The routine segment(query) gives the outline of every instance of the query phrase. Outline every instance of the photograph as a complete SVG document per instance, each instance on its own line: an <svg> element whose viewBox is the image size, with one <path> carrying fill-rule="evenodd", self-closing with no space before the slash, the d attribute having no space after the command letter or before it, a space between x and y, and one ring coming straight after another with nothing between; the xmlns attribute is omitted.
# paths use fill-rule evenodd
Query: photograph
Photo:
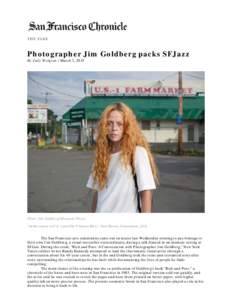
<svg viewBox="0 0 232 300"><path fill-rule="evenodd" d="M20 295L24 300L69 299L117 300L127 298L134 300L153 297L164 300L185 300L229 298L231 274L229 264L232 248L225 244L230 233L231 224L230 175L230 147L231 109L229 76L231 57L229 37L231 14L229 2L187 1L82 1L42 1L35 4L31 1L5 1L2 6L2 82L3 96L1 152L3 170L1 227L3 244L1 250L3 277L1 299L16 299Z"/></svg>
<svg viewBox="0 0 232 300"><path fill-rule="evenodd" d="M204 173L205 165L204 159L205 131L205 92L204 81L205 73L201 71L127 71L98 72L58 71L29 71L27 75L28 86L27 97L28 122L27 129L28 159L28 196L27 213L34 213L205 213Z"/></svg>

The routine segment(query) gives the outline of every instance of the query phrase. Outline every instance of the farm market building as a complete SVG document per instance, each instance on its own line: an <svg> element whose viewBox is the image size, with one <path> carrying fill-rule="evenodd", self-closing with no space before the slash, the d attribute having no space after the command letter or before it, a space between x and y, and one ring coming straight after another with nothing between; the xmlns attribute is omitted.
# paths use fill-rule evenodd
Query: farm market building
<svg viewBox="0 0 232 300"><path fill-rule="evenodd" d="M110 104L118 102L122 102L129 106L134 111L143 133L151 144L175 144L178 140L178 125L176 121L178 116L179 102L178 94L181 92L183 96L183 142L187 144L196 144L203 143L204 139L204 93L200 93L189 87L180 91L175 87L150 86L147 82L142 87L141 80L139 83L131 82L123 86L110 81L111 85L105 83L100 85L94 81L85 82L85 92L86 96L63 115L63 143L91 144L95 141L97 124L103 110Z"/></svg>

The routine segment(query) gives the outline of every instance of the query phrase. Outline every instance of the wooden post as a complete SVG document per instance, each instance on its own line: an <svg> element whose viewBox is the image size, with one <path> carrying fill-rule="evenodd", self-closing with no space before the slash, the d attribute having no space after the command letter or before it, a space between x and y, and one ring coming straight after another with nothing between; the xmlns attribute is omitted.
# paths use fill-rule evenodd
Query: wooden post
<svg viewBox="0 0 232 300"><path fill-rule="evenodd" d="M178 82L179 98L179 111L178 109L179 118L182 119L183 117L183 94L182 77L182 72L178 72ZM178 126L178 155L183 155L183 122L181 122Z"/></svg>

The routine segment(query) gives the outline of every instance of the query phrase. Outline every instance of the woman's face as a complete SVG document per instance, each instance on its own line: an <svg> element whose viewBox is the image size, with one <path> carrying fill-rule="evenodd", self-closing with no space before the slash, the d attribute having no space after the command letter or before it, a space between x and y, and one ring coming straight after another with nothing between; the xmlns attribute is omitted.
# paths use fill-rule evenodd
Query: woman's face
<svg viewBox="0 0 232 300"><path fill-rule="evenodd" d="M123 135L124 127L123 116L121 112L116 110L112 111L111 111L108 117L107 121L108 133L108 137L111 142L116 143L120 141L122 139Z"/></svg>

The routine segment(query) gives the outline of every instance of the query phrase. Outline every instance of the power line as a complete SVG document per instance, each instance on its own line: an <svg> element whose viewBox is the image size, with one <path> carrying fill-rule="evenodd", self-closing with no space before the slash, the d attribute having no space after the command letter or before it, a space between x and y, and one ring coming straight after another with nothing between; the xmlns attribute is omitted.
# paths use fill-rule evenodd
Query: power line
<svg viewBox="0 0 232 300"><path fill-rule="evenodd" d="M205 80L203 79L205 78L194 75L184 72L181 73L185 76L193 77L192 78L200 80ZM159 81L164 81L169 78L173 76L176 76L177 74L177 72L172 72L172 73L168 75Z"/></svg>
<svg viewBox="0 0 232 300"><path fill-rule="evenodd" d="M193 75L186 73L184 73L182 74L193 78L196 79L200 80L204 80L204 78Z"/></svg>
<svg viewBox="0 0 232 300"><path fill-rule="evenodd" d="M166 79L177 75L177 72L172 72L172 73L166 76L162 79L159 81L165 81Z"/></svg>
<svg viewBox="0 0 232 300"><path fill-rule="evenodd" d="M43 87L58 94L67 96L75 99L78 98L82 98L82 96L75 96L59 91L44 84L43 84L40 82L34 79L30 76L28 76L29 80L30 80L38 85Z"/></svg>

